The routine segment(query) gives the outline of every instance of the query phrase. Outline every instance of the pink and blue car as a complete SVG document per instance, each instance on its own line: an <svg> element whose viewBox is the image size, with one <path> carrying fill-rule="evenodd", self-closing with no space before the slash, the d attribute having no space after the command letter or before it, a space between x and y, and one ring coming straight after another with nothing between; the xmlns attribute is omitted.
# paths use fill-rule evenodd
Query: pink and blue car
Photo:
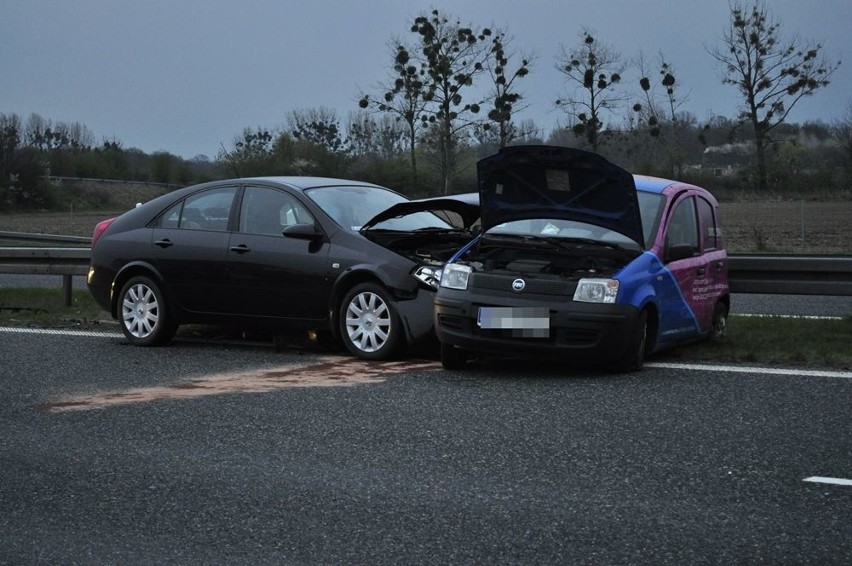
<svg viewBox="0 0 852 566"><path fill-rule="evenodd" d="M706 338L723 338L730 304L726 253L719 221L719 204L706 189L676 181L633 175L595 154L571 148L548 146L519 146L507 148L477 163L482 233L460 250L444 266L434 304L435 329L441 344L441 361L446 368L459 369L472 353L536 357L553 356L569 361L602 362L618 371L640 370L647 355L673 345Z"/></svg>

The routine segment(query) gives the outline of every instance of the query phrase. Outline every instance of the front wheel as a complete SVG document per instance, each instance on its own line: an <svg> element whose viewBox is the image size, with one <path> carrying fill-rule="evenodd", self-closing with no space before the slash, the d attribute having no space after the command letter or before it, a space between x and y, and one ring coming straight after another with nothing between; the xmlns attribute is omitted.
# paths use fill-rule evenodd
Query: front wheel
<svg viewBox="0 0 852 566"><path fill-rule="evenodd" d="M164 296L158 285L147 276L136 276L127 281L123 287L119 299L119 312L122 331L130 344L140 346L154 346L168 342L175 334L177 326L171 319L166 306Z"/></svg>
<svg viewBox="0 0 852 566"><path fill-rule="evenodd" d="M356 357L369 360L385 360L394 356L400 348L403 338L403 330L400 318L393 302L385 289L375 283L364 283L356 286L347 293L340 307L339 322L341 337L347 349Z"/></svg>
<svg viewBox="0 0 852 566"><path fill-rule="evenodd" d="M639 315L635 329L630 339L625 352L621 359L616 361L612 369L619 373L624 373L641 370L643 368L647 344L648 320L648 310L642 310Z"/></svg>
<svg viewBox="0 0 852 566"><path fill-rule="evenodd" d="M463 369L467 361L467 352L445 343L441 343L440 350L440 359L443 368L450 370L458 370Z"/></svg>

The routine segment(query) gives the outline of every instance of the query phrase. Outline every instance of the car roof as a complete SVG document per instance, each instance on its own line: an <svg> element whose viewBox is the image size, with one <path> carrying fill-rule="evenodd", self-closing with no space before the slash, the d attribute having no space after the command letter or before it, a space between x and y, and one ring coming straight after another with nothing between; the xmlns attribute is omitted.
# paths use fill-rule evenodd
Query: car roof
<svg viewBox="0 0 852 566"><path fill-rule="evenodd" d="M231 182L244 184L248 182L262 182L282 184L300 190L305 190L319 187L330 186L349 186L378 187L378 185L371 183L346 179L323 177L299 176L264 176L258 177L237 178L229 180ZM227 180L219 182L229 182Z"/></svg>
<svg viewBox="0 0 852 566"><path fill-rule="evenodd" d="M666 188L676 183L676 181L655 177L643 175L638 175L634 174L634 183L637 190L645 192L661 194Z"/></svg>

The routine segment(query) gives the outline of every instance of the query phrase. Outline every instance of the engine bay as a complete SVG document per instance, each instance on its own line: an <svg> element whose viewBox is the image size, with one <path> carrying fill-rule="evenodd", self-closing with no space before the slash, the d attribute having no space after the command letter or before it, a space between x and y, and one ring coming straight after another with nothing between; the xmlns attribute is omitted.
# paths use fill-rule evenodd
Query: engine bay
<svg viewBox="0 0 852 566"><path fill-rule="evenodd" d="M549 241L537 240L520 240L511 244L482 241L466 253L462 262L470 265L477 272L501 273L550 278L577 279L588 277L610 277L639 255L639 252L601 243L567 240L556 244Z"/></svg>

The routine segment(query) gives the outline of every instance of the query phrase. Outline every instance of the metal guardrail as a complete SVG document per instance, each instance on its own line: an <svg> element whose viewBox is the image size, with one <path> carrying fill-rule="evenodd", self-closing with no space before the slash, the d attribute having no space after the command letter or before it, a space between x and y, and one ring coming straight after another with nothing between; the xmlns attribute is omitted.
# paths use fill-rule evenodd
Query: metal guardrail
<svg viewBox="0 0 852 566"><path fill-rule="evenodd" d="M807 256L785 255L737 255L730 255L728 264L730 291L736 293L753 293L840 296L852 296L852 256Z"/></svg>
<svg viewBox="0 0 852 566"><path fill-rule="evenodd" d="M728 268L731 293L749 293L842 296L852 296L852 256L747 255L743 254L734 254L729 256ZM83 276L87 274L91 249L87 247L24 248L0 247L0 273L25 274L62 275L66 307L71 305L72 276ZM91 239L80 237L0 232L0 239L44 241L66 243L89 243Z"/></svg>
<svg viewBox="0 0 852 566"><path fill-rule="evenodd" d="M44 248L38 247L20 248L0 247L0 273L11 274L50 275L58 275L63 277L63 294L65 306L71 306L73 285L72 276L83 276L87 275L91 253L91 248L86 247L74 248Z"/></svg>
<svg viewBox="0 0 852 566"><path fill-rule="evenodd" d="M19 241L31 241L57 243L72 243L91 244L91 237L59 235L21 232L0 231L0 239Z"/></svg>

